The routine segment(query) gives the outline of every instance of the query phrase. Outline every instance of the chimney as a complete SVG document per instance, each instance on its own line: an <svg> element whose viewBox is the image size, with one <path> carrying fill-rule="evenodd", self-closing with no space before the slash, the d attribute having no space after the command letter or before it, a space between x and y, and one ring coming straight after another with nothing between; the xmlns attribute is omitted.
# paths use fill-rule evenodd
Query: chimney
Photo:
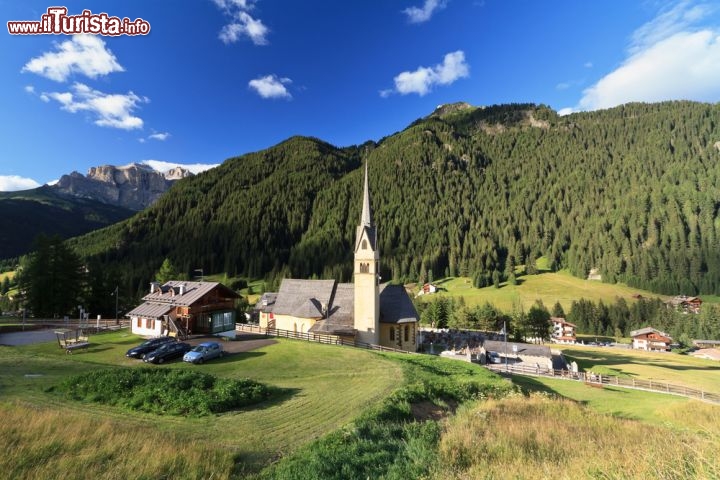
<svg viewBox="0 0 720 480"><path fill-rule="evenodd" d="M186 284L180 284L179 287L179 295L184 295L186 291Z"/></svg>
<svg viewBox="0 0 720 480"><path fill-rule="evenodd" d="M150 294L152 294L159 290L160 285L159 282L151 282L150 285Z"/></svg>

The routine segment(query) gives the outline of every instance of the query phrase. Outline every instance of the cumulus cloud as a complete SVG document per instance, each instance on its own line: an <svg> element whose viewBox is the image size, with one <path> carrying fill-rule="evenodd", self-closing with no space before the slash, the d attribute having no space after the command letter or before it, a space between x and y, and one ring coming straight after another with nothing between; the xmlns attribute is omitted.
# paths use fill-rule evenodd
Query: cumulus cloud
<svg viewBox="0 0 720 480"><path fill-rule="evenodd" d="M285 85L292 83L292 81L288 78L278 78L276 75L272 74L251 80L248 85L252 89L256 91L261 97L266 99L283 98L291 99L292 97Z"/></svg>
<svg viewBox="0 0 720 480"><path fill-rule="evenodd" d="M156 140L160 141L164 141L171 136L168 132L157 132L159 133L154 133L148 136L148 139Z"/></svg>
<svg viewBox="0 0 720 480"><path fill-rule="evenodd" d="M131 91L126 94L108 94L91 88L81 83L75 83L72 87L72 92L58 92L42 93L40 97L43 101L48 102L52 100L58 102L63 110L73 113L81 112L87 112L95 118L94 123L99 126L129 130L142 128L143 120L133 114L138 105L150 101L145 97L140 97Z"/></svg>
<svg viewBox="0 0 720 480"><path fill-rule="evenodd" d="M256 45L264 45L268 44L267 36L270 30L263 24L262 20L255 18L248 13L254 6L254 0L213 0L216 5L221 9L230 20L230 23L223 26L218 36L226 44L237 42L243 37L247 37Z"/></svg>
<svg viewBox="0 0 720 480"><path fill-rule="evenodd" d="M402 11L407 16L409 23L423 23L431 19L432 15L446 6L446 1L442 0L425 0L424 4L420 7L410 7Z"/></svg>
<svg viewBox="0 0 720 480"><path fill-rule="evenodd" d="M9 191L15 191L33 189L41 186L38 182L32 179L18 176L14 175L10 175L6 176L0 175L0 191L6 192Z"/></svg>
<svg viewBox="0 0 720 480"><path fill-rule="evenodd" d="M63 82L73 74L81 74L93 79L110 73L124 70L112 52L106 48L106 44L99 36L87 35L75 35L71 39L56 45L56 50L52 52L47 52L38 57L33 58L25 64L21 71L34 73L55 81Z"/></svg>
<svg viewBox="0 0 720 480"><path fill-rule="evenodd" d="M220 164L202 164L198 163L194 164L182 164L156 160L145 160L140 163L147 165L158 172L166 172L176 167L180 167L190 171L195 174L217 167Z"/></svg>
<svg viewBox="0 0 720 480"><path fill-rule="evenodd" d="M469 66L466 62L463 50L445 54L443 63L430 67L420 67L414 71L406 71L399 74L394 78L394 82L395 86L394 90L384 90L380 92L381 96L385 97L394 92L404 95L414 93L423 96L430 92L435 85L449 85L461 78L469 77Z"/></svg>
<svg viewBox="0 0 720 480"><path fill-rule="evenodd" d="M720 29L713 27L695 28L694 24L704 18L712 10L705 5L697 5L690 1L681 1L660 12L658 16L635 31L629 46L627 59L616 69L585 90L579 104L571 110L591 110L608 108L632 101L651 102L680 99L716 102L720 97L720 49Z"/></svg>

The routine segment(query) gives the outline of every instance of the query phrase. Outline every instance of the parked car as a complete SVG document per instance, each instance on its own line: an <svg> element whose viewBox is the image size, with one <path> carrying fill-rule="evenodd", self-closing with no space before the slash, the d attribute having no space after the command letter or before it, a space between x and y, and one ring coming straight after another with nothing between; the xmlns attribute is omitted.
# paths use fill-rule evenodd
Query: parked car
<svg viewBox="0 0 720 480"><path fill-rule="evenodd" d="M165 343L169 343L177 341L172 337L164 336L150 339L144 342L136 347L130 349L126 352L126 356L132 358L142 358L144 354L148 353L156 349Z"/></svg>
<svg viewBox="0 0 720 480"><path fill-rule="evenodd" d="M216 342L204 342L194 348L183 356L183 361L197 364L201 364L205 361L218 357L223 356L224 352L222 346Z"/></svg>
<svg viewBox="0 0 720 480"><path fill-rule="evenodd" d="M168 360L181 357L192 349L192 346L186 343L180 342L173 342L171 343L165 343L158 348L144 355L142 360L145 362L161 364Z"/></svg>
<svg viewBox="0 0 720 480"><path fill-rule="evenodd" d="M490 363L494 363L498 364L501 363L501 358L497 352L493 351L489 351L487 355L488 361Z"/></svg>

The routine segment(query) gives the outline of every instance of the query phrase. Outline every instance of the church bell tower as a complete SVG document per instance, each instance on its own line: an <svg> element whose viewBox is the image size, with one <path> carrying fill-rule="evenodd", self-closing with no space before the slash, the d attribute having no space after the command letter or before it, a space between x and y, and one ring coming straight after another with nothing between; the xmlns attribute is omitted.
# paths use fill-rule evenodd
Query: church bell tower
<svg viewBox="0 0 720 480"><path fill-rule="evenodd" d="M380 316L379 301L379 255L376 228L372 220L368 182L368 170L366 162L365 168L363 201L361 219L356 232L354 256L354 327L357 331L357 340L368 343L379 344L379 320Z"/></svg>

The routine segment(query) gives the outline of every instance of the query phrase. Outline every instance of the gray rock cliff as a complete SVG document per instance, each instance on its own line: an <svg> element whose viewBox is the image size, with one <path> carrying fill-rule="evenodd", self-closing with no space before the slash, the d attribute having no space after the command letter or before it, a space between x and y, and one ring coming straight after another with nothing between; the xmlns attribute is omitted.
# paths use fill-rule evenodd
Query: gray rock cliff
<svg viewBox="0 0 720 480"><path fill-rule="evenodd" d="M189 171L180 167L174 168L167 172L159 172L146 165L136 163L127 166L119 167L107 165L90 168L87 175L83 175L77 172L62 176L58 182L52 188L60 193L73 196L98 200L104 203L123 207L138 211L142 210L156 201L177 180L194 175Z"/></svg>

